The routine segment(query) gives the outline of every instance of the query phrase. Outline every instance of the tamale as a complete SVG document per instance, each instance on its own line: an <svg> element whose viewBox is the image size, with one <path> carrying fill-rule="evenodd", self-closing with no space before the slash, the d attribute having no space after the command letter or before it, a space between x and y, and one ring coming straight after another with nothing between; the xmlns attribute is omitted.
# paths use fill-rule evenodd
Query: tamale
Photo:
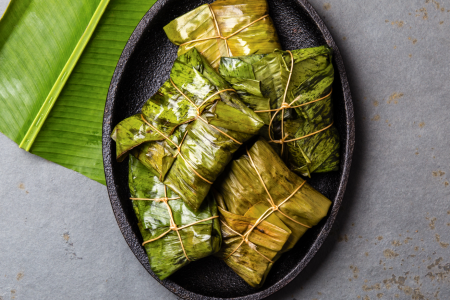
<svg viewBox="0 0 450 300"><path fill-rule="evenodd" d="M170 22L164 29L170 41L179 46L178 55L181 55L193 48L197 48L206 58L214 68L218 67L220 61L220 57L225 56L226 57L248 55L257 53L262 54L270 53L276 49L281 49L276 31L272 21L268 13L268 5L266 0L219 0L209 4L204 4Z"/></svg>
<svg viewBox="0 0 450 300"><path fill-rule="evenodd" d="M210 255L220 250L221 240L221 234L216 203L212 196L208 198L196 213L192 210L174 193L158 180L158 176L151 170L142 165L137 159L130 155L129 166L129 186L134 208L138 221L138 225L144 241L144 247L148 257L150 265L154 273L162 280L166 278L190 262Z"/></svg>
<svg viewBox="0 0 450 300"><path fill-rule="evenodd" d="M160 180L181 197L192 209L197 210L206 196L212 184L230 160L232 155L242 143L258 132L264 122L249 108L241 102L237 93L208 63L195 48L181 56L175 61L168 81L144 104L141 113L130 117L121 122L115 127L111 136L116 142L116 153L119 160L123 159L130 150L146 167L154 169L158 173Z"/></svg>
<svg viewBox="0 0 450 300"><path fill-rule="evenodd" d="M222 234L223 240L221 250L215 255L220 258L251 286L256 288L262 285L274 263L279 257L284 246L288 241L291 234L290 230L275 214L260 222L258 218L263 212L255 210L246 215L240 215L229 212L221 194L213 190L213 194L219 207Z"/></svg>
<svg viewBox="0 0 450 300"><path fill-rule="evenodd" d="M244 232L262 220L267 221L273 217L282 222L291 233L284 245L278 244L277 252L278 256L274 255L270 259L273 263L280 254L291 249L308 229L318 224L327 214L332 202L313 188L301 178L289 170L267 141L260 137L258 141L240 157L232 162L214 186L215 197L219 206L219 212L222 224L223 242L221 250L216 254L223 259L239 275L252 286L260 286L271 268L260 266L256 267L252 266L253 274L249 272L248 255L259 256L251 249L247 250L240 250L243 245L247 245ZM237 219L235 216L253 218L259 220L240 229L241 224L236 225L229 221L230 215ZM270 239L261 235L259 242L262 245L268 245L272 243ZM236 231L229 242L231 228ZM250 232L260 231L257 227ZM268 235L268 230L261 233ZM245 251L245 255L241 252Z"/></svg>
<svg viewBox="0 0 450 300"><path fill-rule="evenodd" d="M333 124L333 104L331 94L331 87L334 77L334 70L331 59L332 55L331 49L325 45L319 47L287 51L281 51L277 50L270 54L264 55L254 55L230 58L222 58L219 68L220 74L230 82L232 86L242 81L255 80L260 82L263 96L270 99L270 109L253 109L262 116L266 115L264 119L267 127L262 129L263 135L271 141L282 157L291 170L301 175L310 177L311 172L319 173L339 170L339 136L336 128ZM288 151L283 151L286 146Z"/></svg>

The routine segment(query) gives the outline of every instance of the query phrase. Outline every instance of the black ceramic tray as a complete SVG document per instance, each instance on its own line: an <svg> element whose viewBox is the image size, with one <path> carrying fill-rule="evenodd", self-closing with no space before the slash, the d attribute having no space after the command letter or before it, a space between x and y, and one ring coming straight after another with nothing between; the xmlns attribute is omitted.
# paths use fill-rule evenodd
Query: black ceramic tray
<svg viewBox="0 0 450 300"><path fill-rule="evenodd" d="M112 79L105 108L103 126L103 152L106 181L112 207L118 224L126 241L137 258L150 274L164 286L178 296L185 299L221 299L225 298L244 299L261 299L274 293L294 279L312 258L328 235L342 201L349 174L354 142L354 118L352 101L343 62L338 49L325 25L311 5L306 0L269 0L270 14L274 21L283 49L294 49L312 47L327 44L334 50L335 81L333 85L333 99L335 106L335 123L339 131L341 140L341 160L340 171L324 174L315 174L308 182L331 200L333 204L327 217L315 227L309 230L292 250L284 254L275 264L262 288L254 290L221 261L211 256L190 264L173 275L167 280L159 281L150 268L147 257L141 245L142 241L129 197L127 162L119 163L115 160L115 144L109 137L114 126L124 119L138 112L147 99L168 79L171 66L176 57L177 47L169 42L162 28L173 19L201 5L213 1L197 0L159 0L141 20L128 42L119 61Z"/></svg>

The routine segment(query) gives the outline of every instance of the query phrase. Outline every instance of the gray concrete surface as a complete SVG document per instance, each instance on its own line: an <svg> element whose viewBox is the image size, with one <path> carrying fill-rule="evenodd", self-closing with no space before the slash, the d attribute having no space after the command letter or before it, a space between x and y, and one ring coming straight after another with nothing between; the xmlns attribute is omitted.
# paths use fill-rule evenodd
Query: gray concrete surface
<svg viewBox="0 0 450 300"><path fill-rule="evenodd" d="M342 208L332 233L310 264L291 284L269 299L309 300L340 299L450 299L450 153L450 103L447 98L450 93L450 1L420 0L359 0L310 0L328 25L341 50L347 69L355 103L357 142L350 180ZM74 172L25 152L7 138L0 134L0 291L0 299L175 299L175 297L152 279L134 257L122 237L114 218L105 187ZM1 13L8 1L0 0Z"/></svg>

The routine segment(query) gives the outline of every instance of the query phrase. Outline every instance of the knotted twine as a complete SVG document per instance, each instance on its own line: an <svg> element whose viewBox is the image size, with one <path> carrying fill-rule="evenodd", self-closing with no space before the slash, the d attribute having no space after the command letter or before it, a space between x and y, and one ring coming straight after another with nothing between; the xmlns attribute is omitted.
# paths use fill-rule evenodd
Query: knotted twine
<svg viewBox="0 0 450 300"><path fill-rule="evenodd" d="M180 44L180 46L181 46L195 42L204 41L214 39L221 39L225 41L226 49L227 47L227 52L229 57L233 56L231 52L231 50L228 44L228 39L239 33L245 29L251 26L257 22L264 19L270 15L267 14L255 20L248 24L231 34L225 37L222 36L218 24L215 14L213 10L209 4L208 5L208 6L212 15L214 22L215 27L218 34L217 36L196 39Z"/></svg>
<svg viewBox="0 0 450 300"><path fill-rule="evenodd" d="M230 91L237 92L233 89L226 89L216 92L210 96L206 99L198 106L177 87L171 78L170 81L174 88L187 100L196 108L197 113L196 117L185 122L184 123L195 121L197 119L199 119L206 124L210 126L224 135L230 139L237 144L242 145L242 143L232 137L212 124L210 124L200 115L204 111L200 109L200 108L211 99L217 95L223 92ZM182 140L178 145L162 132L155 127L146 120L143 114L140 115L143 121L162 136L169 142L177 148L177 151L173 158L175 158L179 155L190 169L199 177L206 182L210 184L214 183L200 175L188 161L181 153L181 147L186 136L189 131L186 131Z"/></svg>
<svg viewBox="0 0 450 300"><path fill-rule="evenodd" d="M181 236L179 231L188 227L201 223L218 217L219 216L214 216L186 225L179 227L176 224L174 220L172 210L168 202L170 200L177 200L182 198L178 197L168 198L167 195L167 187L168 186L164 185L164 197L162 198L151 199L145 198L130 198L131 200L150 201L161 202L165 203L169 213L170 221L170 225L169 229L157 237L143 242L142 245L143 246L148 243L150 243L164 237L166 235L172 231L175 231L177 234L184 254L187 260L191 261L188 256L184 247Z"/></svg>
<svg viewBox="0 0 450 300"><path fill-rule="evenodd" d="M311 228L311 227L295 220L284 213L280 209L280 207L293 197L303 186L307 182L305 181L296 188L287 198L283 200L280 204L276 205L261 176L247 148L246 151L250 161L253 168L256 172L269 198L267 199L271 207L266 210L256 221L252 227L243 234L238 233L225 223L221 219L221 223L234 233L242 238L242 240L239 244L224 260L228 259L230 257L241 247L244 242L249 245L249 247L255 251L269 262L273 263L273 261L258 251L255 247L251 247L249 243L249 237L251 233L256 227L273 213L277 211L287 218L296 223L307 228Z"/></svg>
<svg viewBox="0 0 450 300"><path fill-rule="evenodd" d="M315 100L298 105L293 106L294 103L301 99L302 95L297 96L291 103L286 103L286 98L292 74L294 65L294 59L293 55L291 51L287 50L291 57L291 65L285 91L284 93L282 105L276 109L265 110L255 111L255 113L275 112L271 118L269 125L268 132L270 138L269 142L281 144L282 145L281 154L283 154L284 148L284 143L291 142L303 139L314 135L326 130L332 126L334 122L323 128L319 130L309 134L297 138L286 140L289 135L284 133L284 113L285 109L296 108L308 105L325 99L329 97L332 92L332 88L330 93L323 97ZM281 134L282 138L279 140L273 140L271 131L273 122L276 116L280 110L282 115L281 118Z"/></svg>

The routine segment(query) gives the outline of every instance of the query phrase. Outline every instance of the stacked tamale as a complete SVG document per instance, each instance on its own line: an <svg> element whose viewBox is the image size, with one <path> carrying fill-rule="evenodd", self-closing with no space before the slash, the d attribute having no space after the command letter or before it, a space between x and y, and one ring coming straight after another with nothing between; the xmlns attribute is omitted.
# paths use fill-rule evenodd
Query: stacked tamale
<svg viewBox="0 0 450 300"><path fill-rule="evenodd" d="M237 94L219 74L213 70L206 60L193 48L175 60L170 78L144 105L141 112L124 120L115 127L112 136L116 143L117 155L119 159L131 151L143 164L157 172L161 181L174 191L189 205L195 210L199 209L212 184L228 163L239 146L259 131L264 122L255 113L241 102Z"/></svg>
<svg viewBox="0 0 450 300"><path fill-rule="evenodd" d="M178 57L173 63L169 79L145 103L138 114L131 116L117 124L111 136L116 142L116 154L119 161L129 158L129 179L130 197L152 270L160 279L164 279L191 262L213 254L221 259L252 287L260 287L279 256L294 247L304 233L326 216L331 202L296 174L311 177L314 173L336 171L339 164L339 143L337 131L333 124L331 89L334 76L330 49L326 46L282 52L273 23L270 17L266 0L218 0L211 4L205 4L170 22L164 29L170 41L179 46Z"/></svg>

